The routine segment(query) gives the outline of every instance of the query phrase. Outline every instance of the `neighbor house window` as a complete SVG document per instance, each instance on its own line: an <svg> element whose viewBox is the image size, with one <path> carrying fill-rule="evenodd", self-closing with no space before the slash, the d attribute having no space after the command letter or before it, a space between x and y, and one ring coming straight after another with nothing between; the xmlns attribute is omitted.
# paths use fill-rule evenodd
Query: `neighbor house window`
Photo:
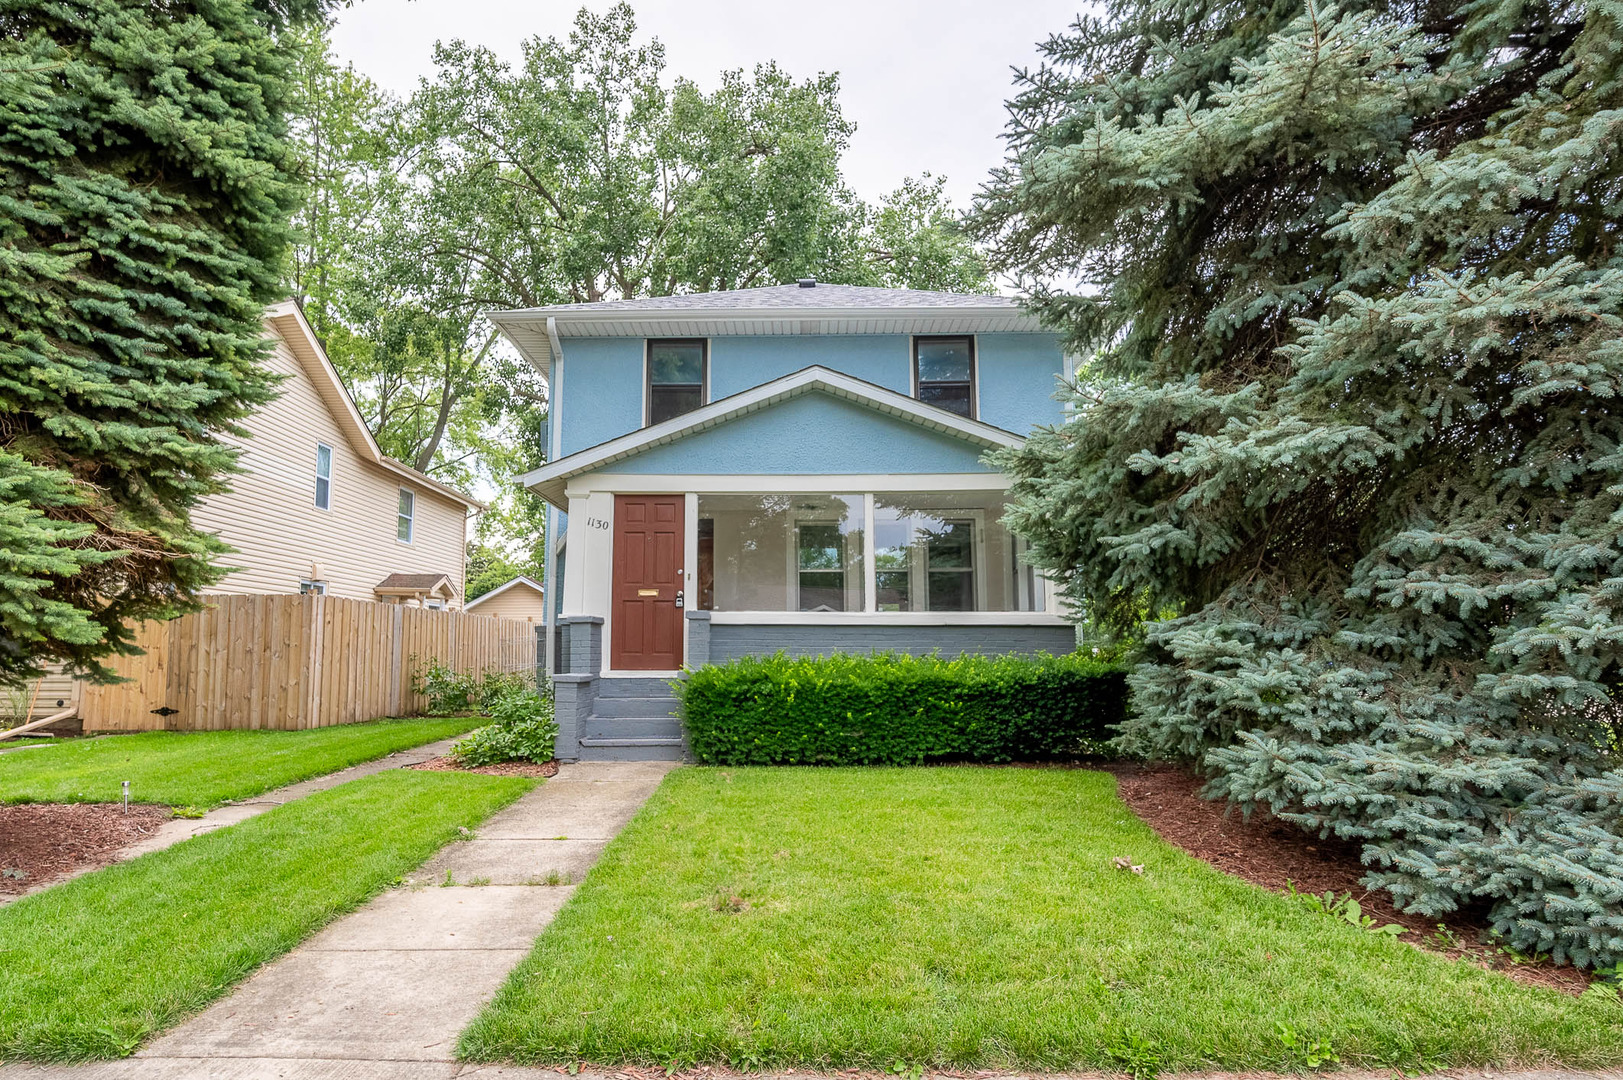
<svg viewBox="0 0 1623 1080"><path fill-rule="evenodd" d="M309 594L324 595L327 590L327 582L319 580L312 580L306 579L299 582L299 594Z"/></svg>
<svg viewBox="0 0 1623 1080"><path fill-rule="evenodd" d="M414 493L402 487L399 491L399 498L397 528L397 537L401 542L411 543L413 535L414 511Z"/></svg>
<svg viewBox="0 0 1623 1080"><path fill-rule="evenodd" d="M706 369L706 343L702 340L649 340L647 347L647 376L648 424L657 424L697 409L703 404Z"/></svg>
<svg viewBox="0 0 1623 1080"><path fill-rule="evenodd" d="M318 443L316 448L315 485L315 507L322 509L330 509L332 465L332 451L329 445Z"/></svg>
<svg viewBox="0 0 1623 1080"><path fill-rule="evenodd" d="M931 337L914 338L914 371L917 400L973 419L975 363L973 337Z"/></svg>

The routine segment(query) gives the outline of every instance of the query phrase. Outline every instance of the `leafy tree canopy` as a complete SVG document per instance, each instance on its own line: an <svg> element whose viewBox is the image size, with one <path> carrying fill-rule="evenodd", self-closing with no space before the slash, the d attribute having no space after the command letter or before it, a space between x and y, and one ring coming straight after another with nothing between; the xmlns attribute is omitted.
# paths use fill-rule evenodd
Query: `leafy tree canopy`
<svg viewBox="0 0 1623 1080"><path fill-rule="evenodd" d="M1075 418L1003 460L1019 479L1013 520L1072 599L1123 631L1143 620L1144 650L1126 743L1157 755L1194 755L1211 771L1213 795L1271 809L1310 830L1363 842L1370 883L1425 914L1482 903L1514 947L1594 966L1623 961L1623 779L1617 755L1623 628L1623 417L1623 272L1618 246L1623 176L1619 6L1603 2L1256 4L1115 0L1103 20L1084 19L1052 41L1013 105L1012 154L979 203L976 229L994 246L994 264L1028 275L1080 278L1077 291L1032 289L1033 305L1091 359L1072 398Z"/></svg>
<svg viewBox="0 0 1623 1080"><path fill-rule="evenodd" d="M199 499L222 488L235 460L225 435L274 392L260 365L263 305L277 297L295 199L284 120L288 71L273 37L277 29L320 12L311 1L134 4L113 0L0 0L0 684L17 684L53 662L97 676L109 654L131 651L129 621L187 611L200 589L217 579L218 541L192 530L188 514Z"/></svg>
<svg viewBox="0 0 1623 1080"><path fill-rule="evenodd" d="M509 480L540 463L546 389L537 373L501 345L483 310L768 285L811 275L830 282L967 290L986 289L987 271L942 195L941 182L924 175L872 206L855 197L843 180L839 162L853 129L840 110L836 75L796 80L773 65L722 74L714 91L666 74L663 46L639 39L631 7L621 3L600 16L581 10L567 39L530 38L512 66L487 49L455 41L436 48L436 73L404 102L389 101L355 73L337 66L318 34L307 43L300 136L315 188L293 279L385 451L453 483L492 478L502 493L481 522L482 539L500 544L503 535L533 550L518 561L533 564L540 540L540 503Z"/></svg>

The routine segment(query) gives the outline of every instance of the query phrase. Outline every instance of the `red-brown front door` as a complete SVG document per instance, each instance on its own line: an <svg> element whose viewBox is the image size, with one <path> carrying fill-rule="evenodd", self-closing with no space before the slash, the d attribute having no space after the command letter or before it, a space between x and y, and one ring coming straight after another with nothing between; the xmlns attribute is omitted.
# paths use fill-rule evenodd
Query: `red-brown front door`
<svg viewBox="0 0 1623 1080"><path fill-rule="evenodd" d="M676 670L683 662L683 613L677 604L682 584L682 553L685 540L683 495L617 495L615 503L613 569L613 598L610 667L617 670Z"/></svg>

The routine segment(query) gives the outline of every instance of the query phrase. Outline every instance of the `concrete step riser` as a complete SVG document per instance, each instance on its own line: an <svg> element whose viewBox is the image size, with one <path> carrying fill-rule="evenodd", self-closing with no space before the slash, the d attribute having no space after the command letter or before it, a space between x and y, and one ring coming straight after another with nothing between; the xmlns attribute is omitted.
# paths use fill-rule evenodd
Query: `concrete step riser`
<svg viewBox="0 0 1623 1080"><path fill-rule="evenodd" d="M593 704L593 713L602 717L652 718L664 719L674 717L679 707L674 698L634 697L599 698Z"/></svg>
<svg viewBox="0 0 1623 1080"><path fill-rule="evenodd" d="M627 718L608 718L592 715L580 730L583 737L629 738L652 737L681 737L683 733L681 726L674 719L645 717Z"/></svg>
<svg viewBox="0 0 1623 1080"><path fill-rule="evenodd" d="M671 698L672 693L669 680L662 678L600 678L593 684L597 698L638 697Z"/></svg>

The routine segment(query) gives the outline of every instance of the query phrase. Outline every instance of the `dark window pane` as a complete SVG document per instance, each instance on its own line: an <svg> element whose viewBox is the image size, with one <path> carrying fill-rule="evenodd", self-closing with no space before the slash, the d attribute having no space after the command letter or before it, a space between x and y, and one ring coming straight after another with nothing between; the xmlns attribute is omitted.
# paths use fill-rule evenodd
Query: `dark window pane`
<svg viewBox="0 0 1623 1080"><path fill-rule="evenodd" d="M972 569L973 522L967 521L948 521L940 523L940 527L925 534L928 545L928 564L931 569Z"/></svg>
<svg viewBox="0 0 1623 1080"><path fill-rule="evenodd" d="M650 380L653 385L670 384L700 385L703 381L703 345L697 342L687 343L672 343L652 342L649 347L649 360Z"/></svg>
<svg viewBox="0 0 1623 1080"><path fill-rule="evenodd" d="M651 389L650 402L650 423L657 423L682 415L697 408L702 404L702 391L700 387L656 386Z"/></svg>
<svg viewBox="0 0 1623 1080"><path fill-rule="evenodd" d="M878 611L910 611L910 575L908 571L881 571L876 574L876 586L878 601Z"/></svg>
<svg viewBox="0 0 1623 1080"><path fill-rule="evenodd" d="M829 610L844 611L844 573L818 571L814 572L803 572L799 574L799 608L803 611Z"/></svg>
<svg viewBox="0 0 1623 1080"><path fill-rule="evenodd" d="M799 530L799 568L803 570L843 571L843 543L839 526L832 524L817 525L802 525Z"/></svg>
<svg viewBox="0 0 1623 1080"><path fill-rule="evenodd" d="M951 384L935 384L921 383L919 387L918 400L966 417L971 417L971 395L969 383Z"/></svg>
<svg viewBox="0 0 1623 1080"><path fill-rule="evenodd" d="M930 571L928 575L928 611L974 611L973 574L968 571Z"/></svg>
<svg viewBox="0 0 1623 1080"><path fill-rule="evenodd" d="M933 382L968 382L971 377L971 367L970 338L938 338L934 339L921 339L917 340L918 378L920 383Z"/></svg>

